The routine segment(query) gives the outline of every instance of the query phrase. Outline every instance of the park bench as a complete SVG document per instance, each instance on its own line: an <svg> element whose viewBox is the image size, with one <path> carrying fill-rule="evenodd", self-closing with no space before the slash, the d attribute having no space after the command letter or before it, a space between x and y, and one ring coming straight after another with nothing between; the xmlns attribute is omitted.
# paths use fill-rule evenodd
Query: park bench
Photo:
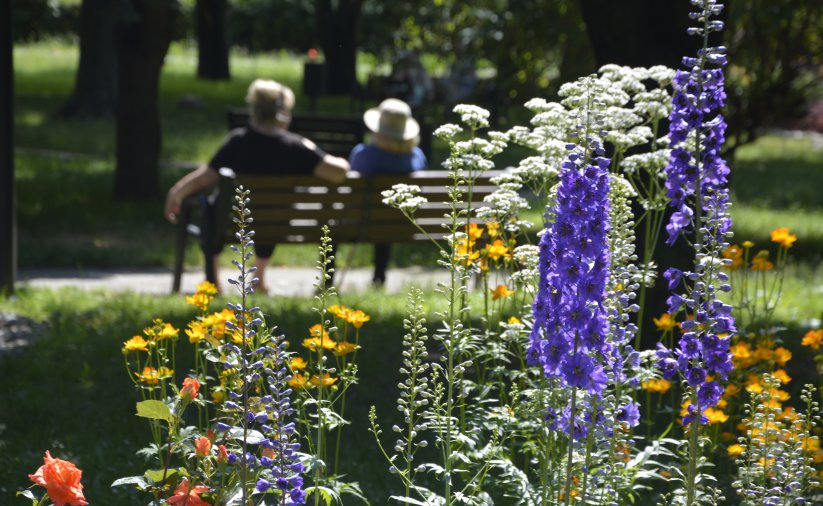
<svg viewBox="0 0 823 506"><path fill-rule="evenodd" d="M427 237L441 238L446 234L441 225L446 222L448 188L452 183L447 171L421 171L408 174L363 176L353 172L348 174L345 183L333 184L313 176L285 175L236 175L229 169L221 169L219 186L210 195L195 194L184 201L177 225L173 287L173 292L179 292L185 248L189 237L195 237L199 242L206 261L206 279L214 281L215 277L210 259L220 245L237 243L231 209L235 186L240 185L251 190L250 198L256 242L261 244L320 243L322 225L329 225L334 244L353 243L405 243L431 240ZM381 192L399 183L418 185L427 201L415 214L420 229L414 226L400 211L383 204ZM462 206L481 207L483 198L497 189L489 180L503 171L490 171L477 178L470 201ZM200 209L200 225L195 224L193 218L195 209Z"/></svg>

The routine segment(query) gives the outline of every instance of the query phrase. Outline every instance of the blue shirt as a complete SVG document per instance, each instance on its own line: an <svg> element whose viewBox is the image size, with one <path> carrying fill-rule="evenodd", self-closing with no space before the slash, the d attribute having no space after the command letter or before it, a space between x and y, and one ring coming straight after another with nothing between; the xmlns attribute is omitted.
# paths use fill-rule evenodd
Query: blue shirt
<svg viewBox="0 0 823 506"><path fill-rule="evenodd" d="M414 147L410 154L391 153L380 148L373 144L360 144L354 147L350 155L349 160L352 170L366 175L382 173L387 174L407 173L426 169L427 161L425 155L419 147Z"/></svg>

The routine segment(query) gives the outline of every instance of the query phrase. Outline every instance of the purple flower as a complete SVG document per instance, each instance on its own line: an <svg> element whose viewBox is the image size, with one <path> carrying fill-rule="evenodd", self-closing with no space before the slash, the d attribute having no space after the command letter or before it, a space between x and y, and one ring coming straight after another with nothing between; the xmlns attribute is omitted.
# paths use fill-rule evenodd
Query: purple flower
<svg viewBox="0 0 823 506"><path fill-rule="evenodd" d="M633 402L629 402L629 403L618 408L615 415L617 421L627 423L631 427L637 426L639 423L640 415L638 405Z"/></svg>

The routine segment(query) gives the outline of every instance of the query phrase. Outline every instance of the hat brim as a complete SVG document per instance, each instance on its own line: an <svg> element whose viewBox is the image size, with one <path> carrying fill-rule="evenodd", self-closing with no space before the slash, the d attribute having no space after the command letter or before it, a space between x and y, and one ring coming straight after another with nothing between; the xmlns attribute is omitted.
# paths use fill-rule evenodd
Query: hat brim
<svg viewBox="0 0 823 506"><path fill-rule="evenodd" d="M371 108L366 111L363 116L363 120L366 126L371 132L383 135L393 139L407 141L416 138L420 132L420 127L418 123L415 119L410 117L406 119L406 123L403 132L394 132L380 131L380 118L381 112L379 108Z"/></svg>

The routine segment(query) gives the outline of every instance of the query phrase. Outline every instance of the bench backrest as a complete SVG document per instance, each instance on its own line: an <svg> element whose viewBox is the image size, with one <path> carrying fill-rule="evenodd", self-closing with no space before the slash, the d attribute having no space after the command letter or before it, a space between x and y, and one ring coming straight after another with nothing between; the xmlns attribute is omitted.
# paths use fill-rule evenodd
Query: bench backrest
<svg viewBox="0 0 823 506"><path fill-rule="evenodd" d="M451 182L447 171L423 171L409 174L362 177L356 173L350 173L344 183L335 185L312 176L277 176L243 175L235 178L233 171L222 169L220 190L223 197L219 198L215 215L217 230L224 230L232 241L234 228L230 218L233 199L224 196L233 194L235 185L239 184L251 190L250 199L256 241L261 244L319 241L322 224L330 225L332 239L337 243L382 242L386 243L409 242L425 240L427 233L436 238L442 238L445 234L442 224L447 222L443 215L447 212L448 189ZM398 183L413 184L421 187L421 195L429 200L415 214L422 231L413 225L401 212L382 203L381 192ZM488 180L503 171L489 171L480 177L473 188L471 202L462 206L480 207L484 197L498 188Z"/></svg>
<svg viewBox="0 0 823 506"><path fill-rule="evenodd" d="M288 129L305 137L316 143L320 148L330 154L348 159L350 153L353 148L364 140L364 136L367 130L361 116L328 115L322 114L302 114L294 113ZM249 125L249 113L246 108L227 108L227 121L229 130Z"/></svg>

